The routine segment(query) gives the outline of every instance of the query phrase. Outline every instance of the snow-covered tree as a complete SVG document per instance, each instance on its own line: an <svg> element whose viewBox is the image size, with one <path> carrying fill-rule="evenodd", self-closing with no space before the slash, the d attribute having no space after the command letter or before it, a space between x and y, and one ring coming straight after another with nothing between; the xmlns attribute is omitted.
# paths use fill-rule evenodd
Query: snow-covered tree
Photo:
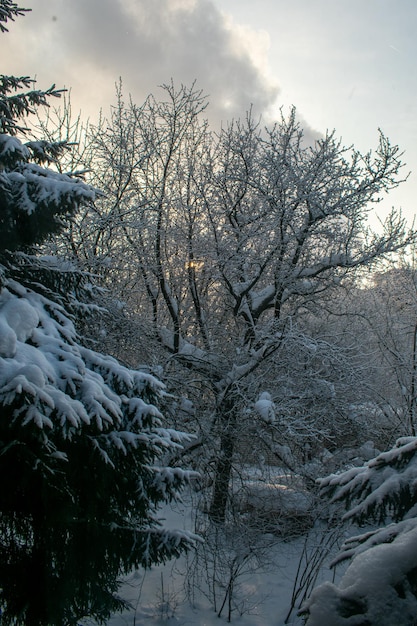
<svg viewBox="0 0 417 626"><path fill-rule="evenodd" d="M346 626L350 624L366 624L370 626L411 626L416 623L417 605L417 437L405 437L398 440L394 448L377 456L362 467L356 467L339 474L334 474L320 481L322 493L331 496L333 502L345 502L347 509L344 519L361 524L371 522L379 524L385 521L391 522L386 526L351 537L344 544L340 553L333 562L333 566L347 559L352 561L338 586L331 583L325 583L316 589L301 610L308 626Z"/></svg>
<svg viewBox="0 0 417 626"><path fill-rule="evenodd" d="M417 420L417 329L416 315L417 309L417 275L414 255L407 254L383 272L377 274L365 293L366 298L362 305L362 325L379 366L374 386L378 388L381 399L389 409L398 431L416 436Z"/></svg>
<svg viewBox="0 0 417 626"><path fill-rule="evenodd" d="M120 94L109 120L94 134L96 185L105 190L105 197L69 231L68 254L77 256L96 271L100 263L103 279L109 279L128 308L130 316L146 326L148 343L178 393L181 388L205 409L205 420L200 422L202 439L212 441L210 468L214 468L210 510L213 519L224 520L234 459L250 423L255 435L283 424L267 424L258 411L250 411L263 391L270 394L279 415L283 399L293 400L288 416L303 428L314 411L334 417L331 400L338 397L343 357L333 366L324 355L325 340L319 345L311 339L303 322L307 310L317 306L324 293L338 290L362 268L374 265L412 240L400 215L393 210L378 233L367 228L367 217L383 195L401 182L401 154L382 133L376 151L364 155L340 144L333 132L307 146L294 110L271 128L263 129L250 117L224 127L218 134L212 132L203 117L207 101L198 89L166 85L162 101L150 96L143 105L125 104ZM296 380L303 367L299 354L305 359L304 378L310 391L304 394ZM312 401L325 387L328 398L320 404Z"/></svg>
<svg viewBox="0 0 417 626"><path fill-rule="evenodd" d="M408 434L412 436L416 435L417 403L417 330L416 321L417 303L415 251L409 248L396 256L371 275L364 276L365 280L350 287L341 298L339 293L325 303L328 314L314 321L317 331L334 337L338 346L348 348L361 379L355 387L355 397L351 399L351 412L359 426L368 431L358 437L363 442L363 436L371 438L381 450L393 445L398 436Z"/></svg>
<svg viewBox="0 0 417 626"><path fill-rule="evenodd" d="M77 176L60 173L55 165L68 146L64 142L27 141L23 119L39 106L48 104L48 97L61 95L54 87L46 91L35 90L31 79L0 76L0 472L3 481L0 491L0 611L2 624L75 624L88 614L102 621L121 604L116 595L119 575L133 567L148 566L178 554L194 541L189 533L165 529L157 517L158 506L176 497L191 474L167 463L189 436L165 427L158 405L165 392L160 382L146 372L129 370L113 358L90 349L77 330L78 322L88 315L100 314L100 308L92 303L94 289L89 276L61 258L42 255L39 246L70 223L80 206L94 202L97 193ZM0 0L0 20L4 22L23 11L7 0Z"/></svg>

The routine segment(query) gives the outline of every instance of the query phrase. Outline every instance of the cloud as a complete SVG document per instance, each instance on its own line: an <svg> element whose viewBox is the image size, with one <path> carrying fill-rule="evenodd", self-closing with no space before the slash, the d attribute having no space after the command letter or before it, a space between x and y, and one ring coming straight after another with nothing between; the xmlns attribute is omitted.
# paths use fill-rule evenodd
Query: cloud
<svg viewBox="0 0 417 626"><path fill-rule="evenodd" d="M1 72L37 75L39 86L45 87L52 82L72 88L73 105L91 114L102 106L105 110L114 99L114 85L121 76L126 90L139 103L159 85L173 80L175 84L191 85L193 81L210 97L209 115L217 121L243 115L252 104L256 114L267 113L278 99L278 84L268 75L267 59L268 37L266 33L256 32L247 27L239 27L216 7L212 0L81 0L28 0L25 5L32 8L32 12L11 26L10 33L0 37L0 56L3 60Z"/></svg>

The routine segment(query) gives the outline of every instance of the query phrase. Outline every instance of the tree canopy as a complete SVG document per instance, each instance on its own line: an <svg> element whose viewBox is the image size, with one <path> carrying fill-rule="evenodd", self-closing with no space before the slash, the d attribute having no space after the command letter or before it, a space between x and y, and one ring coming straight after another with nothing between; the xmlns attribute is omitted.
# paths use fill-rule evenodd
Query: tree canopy
<svg viewBox="0 0 417 626"><path fill-rule="evenodd" d="M164 86L160 100L151 94L142 105L124 101L120 86L110 118L91 131L81 152L92 158L83 165L92 172L91 181L106 192L92 211L87 208L57 244L69 258L74 258L99 275L127 307L130 320L136 320L147 336L144 351L156 355L176 393L193 394L196 407L207 417L198 422L202 441L211 442L218 460L214 468L211 512L213 519L225 520L233 462L246 434L283 437L276 424L266 425L252 408L262 393L270 393L278 409L277 414L308 437L324 431L342 412L333 408L343 403L344 357L326 341L316 341L309 331L307 316L317 314L328 294L338 293L365 268L372 268L414 240L399 212L392 211L378 230L371 230L367 219L385 194L402 182L401 151L380 132L377 149L364 154L339 142L334 131L307 144L294 109L266 129L250 115L224 126L218 133L211 130L205 117L206 97L195 85L177 87L172 83ZM275 454L279 446L271 443L268 453Z"/></svg>

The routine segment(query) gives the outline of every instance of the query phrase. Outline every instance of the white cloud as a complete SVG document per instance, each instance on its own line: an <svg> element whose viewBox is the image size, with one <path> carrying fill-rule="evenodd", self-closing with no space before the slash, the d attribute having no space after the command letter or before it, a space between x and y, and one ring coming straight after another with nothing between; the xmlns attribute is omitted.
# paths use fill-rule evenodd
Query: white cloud
<svg viewBox="0 0 417 626"><path fill-rule="evenodd" d="M113 99L115 82L122 76L126 91L130 91L136 101L140 102L159 85L173 79L175 84L190 84L197 79L197 86L209 95L211 116L217 120L243 115L252 103L256 114L264 113L275 103L279 89L268 72L268 37L265 32L256 32L248 27L238 27L232 20L217 9L212 0L58 0L27 0L26 5L33 11L11 26L10 33L0 36L0 56L3 60L1 72L37 75L40 87L46 87L52 82L72 88L73 105L91 114L101 106L105 109Z"/></svg>

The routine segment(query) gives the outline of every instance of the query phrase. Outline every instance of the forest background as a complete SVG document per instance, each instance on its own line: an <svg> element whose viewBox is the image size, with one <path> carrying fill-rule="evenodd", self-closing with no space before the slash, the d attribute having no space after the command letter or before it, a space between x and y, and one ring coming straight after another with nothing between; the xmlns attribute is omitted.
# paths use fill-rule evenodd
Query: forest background
<svg viewBox="0 0 417 626"><path fill-rule="evenodd" d="M348 473L321 483L324 490L336 491L336 499L368 498L368 505L353 510L352 518L391 516L394 525L414 518L414 472L387 485L376 470L389 465L393 475L413 467L416 419L417 334L414 249L415 235L395 208L377 228L370 228L369 219L384 197L406 178L400 149L380 132L376 150L363 153L341 143L333 131L317 139L304 132L294 108L267 126L251 111L213 131L207 118L208 100L196 84L177 86L173 80L139 104L124 95L121 81L110 114L91 123L72 113L70 98L55 90L14 94L32 85L28 79L2 79L2 313L6 328L2 348L2 401L5 408L3 462L13 466L14 427L22 418L20 434L35 426L36 452L52 476L69 455L43 433L59 431L59 446L73 441L72 427L84 429L94 415L99 431L79 439L78 460L85 442L94 441L107 465L105 447L115 445L123 459L131 445L138 481L147 475L150 499L140 503L141 524L156 524L151 514L158 503L171 498L186 478L196 477L195 529L205 543L193 572L198 579L203 571L213 573L210 597L217 611L217 593L226 581L216 579L219 550L229 550L235 567L265 550L265 538L303 534L319 520L333 520L316 493L315 479L336 469L351 468ZM40 371L39 362L49 330L46 311L52 311L58 335L68 341L86 367L104 376L121 405L95 395L101 387L80 383L59 347L56 372ZM156 548L128 564L139 565L175 554L196 538L186 534L164 539L161 555ZM45 400L44 384L60 387L65 379L65 394L75 393L76 416L67 400L59 406L56 394ZM135 392L147 403L157 398L168 428L159 431L160 412L140 404L141 418L132 416ZM367 544L369 536L358 541L369 549L415 530L411 522ZM22 127L17 121L58 95L65 97L62 107L49 107ZM400 573L411 589L397 591L399 602L413 597L414 560ZM309 624L319 619L323 588L305 608ZM129 516L135 509L123 499L123 491L118 484L115 513ZM15 522L27 509L11 510L16 481L4 506ZM349 610L372 611L372 591L369 604L350 599ZM103 416L106 429L121 423L128 434L106 434L102 443ZM31 512L31 531L42 532L44 509L38 518ZM363 467L359 464L394 444L394 451ZM150 467L159 479L148 476L147 454L155 455L162 464ZM229 578L224 599L232 613L233 579ZM93 315L86 317L79 293L88 299ZM57 488L42 472L42 489ZM4 531L9 538L11 526L3 506ZM151 446L137 458L139 442ZM80 490L79 476L71 476L71 485ZM344 596L332 587L346 613ZM383 484L384 496L369 497ZM60 316L62 305L73 327ZM243 541L237 546L229 541L232 535ZM25 329L12 317L17 310ZM398 590L398 580L383 583ZM305 504L289 504L293 495ZM24 531L13 525L13 538ZM14 10L13 3L3 2L4 9ZM86 507L82 488L79 505ZM110 358L94 355L98 348Z"/></svg>

